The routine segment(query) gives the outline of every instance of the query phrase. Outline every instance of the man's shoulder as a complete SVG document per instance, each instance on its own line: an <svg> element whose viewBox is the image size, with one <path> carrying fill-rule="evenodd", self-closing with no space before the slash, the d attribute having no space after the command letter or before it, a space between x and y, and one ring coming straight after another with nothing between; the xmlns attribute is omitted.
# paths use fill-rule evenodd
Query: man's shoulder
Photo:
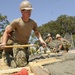
<svg viewBox="0 0 75 75"><path fill-rule="evenodd" d="M31 19L30 18L30 22L37 24L35 20Z"/></svg>
<svg viewBox="0 0 75 75"><path fill-rule="evenodd" d="M16 23L20 22L21 18L17 18L15 19L10 23L14 23L12 22Z"/></svg>

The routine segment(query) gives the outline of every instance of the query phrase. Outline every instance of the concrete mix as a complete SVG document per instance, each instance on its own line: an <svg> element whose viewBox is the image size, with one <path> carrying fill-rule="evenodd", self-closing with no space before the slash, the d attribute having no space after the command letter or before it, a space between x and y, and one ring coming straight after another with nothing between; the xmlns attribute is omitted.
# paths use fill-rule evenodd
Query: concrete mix
<svg viewBox="0 0 75 75"><path fill-rule="evenodd" d="M75 53L68 53L64 55L59 58L63 60L62 62L57 62L50 64L44 65L43 67L47 69L48 69L50 75L75 75Z"/></svg>

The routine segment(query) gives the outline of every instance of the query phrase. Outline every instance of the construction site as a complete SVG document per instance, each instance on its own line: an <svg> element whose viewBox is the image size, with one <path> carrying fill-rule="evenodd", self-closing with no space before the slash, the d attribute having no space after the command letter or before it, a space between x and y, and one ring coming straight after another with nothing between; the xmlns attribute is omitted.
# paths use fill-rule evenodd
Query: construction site
<svg viewBox="0 0 75 75"><path fill-rule="evenodd" d="M62 52L57 53L53 53L41 54L31 55L29 59L29 64L24 67L13 68L9 67L4 63L3 59L4 58L0 59L0 75L10 75L16 73L20 71L24 68L27 69L28 73L28 75L75 75L74 68L75 70L75 50L69 50L69 52L64 54L62 54Z"/></svg>
<svg viewBox="0 0 75 75"><path fill-rule="evenodd" d="M75 5L73 6L74 1L69 2L69 0L67 2L62 0L58 1L50 0L44 2L44 0L37 0L37 2L34 1L36 0L24 0L21 2L18 0L12 0L8 2L8 1L5 2L2 0L0 5L2 13L1 11L0 14L0 75L75 75L75 36L75 16L74 10L71 10L72 9ZM34 15L31 18L32 10ZM20 15L18 15L18 12L20 12ZM70 10L69 12L67 9L71 9ZM33 10L35 8L34 12ZM7 13L6 14L6 15L3 14ZM70 8L65 8L68 7ZM70 5L71 3L72 5ZM18 9L19 7L19 11ZM33 20L34 19L36 20Z"/></svg>

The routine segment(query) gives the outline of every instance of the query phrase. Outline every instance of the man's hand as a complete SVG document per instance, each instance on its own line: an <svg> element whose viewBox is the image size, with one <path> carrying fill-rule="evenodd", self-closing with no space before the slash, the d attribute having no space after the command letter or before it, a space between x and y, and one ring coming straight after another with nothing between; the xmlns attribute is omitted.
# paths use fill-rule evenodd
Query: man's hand
<svg viewBox="0 0 75 75"><path fill-rule="evenodd" d="M47 46L45 42L43 41L41 42L44 46L45 48Z"/></svg>
<svg viewBox="0 0 75 75"><path fill-rule="evenodd" d="M3 48L7 45L5 43L1 43L0 46L1 49L5 49Z"/></svg>

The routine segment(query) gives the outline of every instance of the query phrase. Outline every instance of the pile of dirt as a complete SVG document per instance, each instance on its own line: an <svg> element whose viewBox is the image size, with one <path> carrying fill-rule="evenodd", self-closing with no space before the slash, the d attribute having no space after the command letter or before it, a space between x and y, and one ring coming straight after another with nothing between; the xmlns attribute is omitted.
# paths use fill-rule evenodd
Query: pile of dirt
<svg viewBox="0 0 75 75"><path fill-rule="evenodd" d="M75 75L75 70L74 72L75 68L75 53L68 53L64 55L60 58L60 59L64 60L61 62L57 62L50 64L44 65L44 68L48 69L50 75Z"/></svg>

